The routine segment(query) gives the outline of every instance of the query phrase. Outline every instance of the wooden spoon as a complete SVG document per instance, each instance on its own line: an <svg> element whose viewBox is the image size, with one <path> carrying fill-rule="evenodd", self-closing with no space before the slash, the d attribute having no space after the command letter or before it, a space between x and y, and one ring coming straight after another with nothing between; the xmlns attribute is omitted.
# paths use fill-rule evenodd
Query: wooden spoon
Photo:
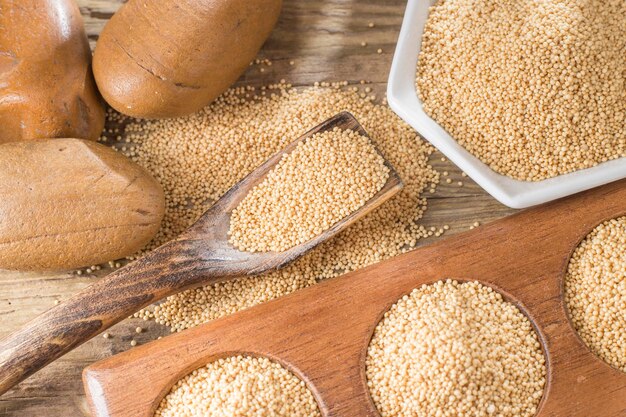
<svg viewBox="0 0 626 417"><path fill-rule="evenodd" d="M283 154L291 152L299 143L316 133L331 130L336 127L353 130L363 135L368 135L349 112L342 112L314 128L273 156L225 193L199 220L178 238L163 245L139 259L112 273L60 305L52 308L0 342L0 394L66 353L137 311L163 298L187 289L263 272L281 267L302 255L320 243L332 237L386 201L403 187L402 181L391 165L385 161L391 173L384 187L361 208L344 218L323 233L309 241L282 252L249 253L237 250L228 241L230 214L253 187L259 183L281 158Z"/></svg>

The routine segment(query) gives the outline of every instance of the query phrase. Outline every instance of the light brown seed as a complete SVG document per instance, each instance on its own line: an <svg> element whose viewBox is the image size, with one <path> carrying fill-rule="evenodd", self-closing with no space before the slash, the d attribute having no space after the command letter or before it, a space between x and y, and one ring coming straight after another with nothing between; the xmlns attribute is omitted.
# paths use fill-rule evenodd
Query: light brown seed
<svg viewBox="0 0 626 417"><path fill-rule="evenodd" d="M401 299L387 312L377 326L367 351L366 370L369 391L382 417L402 417L425 416L456 417L483 416L490 409L502 417L533 417L542 396L546 380L545 359L538 338L530 321L515 305L504 300L499 293L476 282L461 283L448 280L420 287Z"/></svg>
<svg viewBox="0 0 626 417"><path fill-rule="evenodd" d="M595 228L580 244L571 257L565 279L565 298L573 325L582 339L595 354L614 367L626 373L626 216L607 221Z"/></svg>
<svg viewBox="0 0 626 417"><path fill-rule="evenodd" d="M258 416L322 417L314 397L305 384L289 371L278 364L265 358L255 358L243 356L237 356L220 359L194 371L176 383L163 399L155 413L155 417L183 417L210 416L217 417Z"/></svg>

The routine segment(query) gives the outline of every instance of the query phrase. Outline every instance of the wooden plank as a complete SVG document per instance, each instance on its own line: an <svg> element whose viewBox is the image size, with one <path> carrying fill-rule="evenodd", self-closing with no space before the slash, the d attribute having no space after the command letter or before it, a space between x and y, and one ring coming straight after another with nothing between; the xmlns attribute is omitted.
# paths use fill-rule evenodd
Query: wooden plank
<svg viewBox="0 0 626 417"><path fill-rule="evenodd" d="M260 85L278 81L283 78L296 85L307 85L316 81L367 80L373 82L374 91L382 97L405 6L405 0L285 0L284 9L277 28L260 53L260 57L271 59L274 64L263 73L254 65L241 77L240 84ZM81 369L99 359L131 348L129 342L133 337L141 344L150 339L169 334L169 330L156 324L135 319L124 321L110 330L114 337L110 339L96 338L30 378L0 399L0 416L24 416L35 417L87 415L80 379ZM55 300L64 300L111 270L105 268L87 276L77 276L71 273L47 274L0 272L0 337L7 335L29 320L54 305ZM451 228L448 235L466 230L476 221L484 223L515 212L498 203L467 178L461 177L459 170L447 161L441 161L441 154L434 154L433 165L440 171L448 171L455 182L449 185L444 182L430 198L429 207L423 221L426 226L449 224ZM102 27L123 1L119 0L78 0L84 17L92 48ZM138 336L133 330L140 325L149 329ZM437 241L435 237L419 242L423 244ZM459 178L464 182L463 188L454 185ZM367 27L369 22L376 23L374 28ZM379 47L383 50L382 54L375 53ZM361 47L361 42L368 42L366 47Z"/></svg>
<svg viewBox="0 0 626 417"><path fill-rule="evenodd" d="M622 416L626 414L626 375L597 358L583 343L571 326L563 299L562 284L570 255L580 241L600 222L626 214L626 179L618 182L523 212L460 235L325 282L283 298L247 310L100 362L86 369L84 379L91 407L96 417L151 417L163 396L179 378L211 359L236 352L244 352L272 358L282 363L306 381L315 394L324 417L378 417L369 395L364 371L367 346L378 321L393 303L415 288L443 279L477 280L497 290L523 310L536 328L546 356L547 384L536 417L555 417Z"/></svg>

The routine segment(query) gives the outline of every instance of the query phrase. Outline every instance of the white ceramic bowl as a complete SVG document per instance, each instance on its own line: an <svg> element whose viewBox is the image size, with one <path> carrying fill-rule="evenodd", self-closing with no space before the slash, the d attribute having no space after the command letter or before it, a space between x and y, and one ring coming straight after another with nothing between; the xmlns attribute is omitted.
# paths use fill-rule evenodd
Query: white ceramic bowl
<svg viewBox="0 0 626 417"><path fill-rule="evenodd" d="M520 181L498 174L463 148L438 124L425 113L416 92L415 83L417 61L421 46L421 40L430 7L436 0L409 0L405 14L389 77L387 93L389 104L394 111L444 154L491 195L502 203L513 208L524 208L559 198L626 177L626 158L621 158L601 164L597 166L537 182Z"/></svg>

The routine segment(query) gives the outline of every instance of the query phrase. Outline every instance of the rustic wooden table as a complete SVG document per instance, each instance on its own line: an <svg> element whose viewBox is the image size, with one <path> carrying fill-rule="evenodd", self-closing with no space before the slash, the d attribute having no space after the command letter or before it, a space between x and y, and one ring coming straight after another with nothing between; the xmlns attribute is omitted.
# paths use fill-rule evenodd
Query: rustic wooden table
<svg viewBox="0 0 626 417"><path fill-rule="evenodd" d="M296 85L309 85L316 81L369 80L379 95L384 94L388 74L405 7L405 0L285 0L283 11L277 27L260 53L260 57L272 59L273 65L261 73L257 67L251 67L239 82L243 84L261 85L277 81L283 78ZM140 344L169 333L168 329L153 322L129 319L111 329L112 339L97 337L33 376L0 398L0 416L54 417L89 416L81 381L81 371L88 364L130 348L130 340L135 339ZM0 338L60 301L67 298L108 272L104 267L95 274L79 276L73 273L51 274L20 273L0 271ZM514 211L500 204L467 178L463 178L464 187L442 183L435 194L429 194L429 207L423 221L426 226L449 224L451 229L449 234L465 230L476 221L484 223L510 214ZM85 19L88 34L93 48L102 27L123 1L119 0L78 0ZM440 171L449 171L451 178L460 178L461 172L449 162L441 161L441 154L433 155L433 165ZM146 329L140 335L134 331L138 325ZM438 238L429 238L420 243L427 244ZM371 22L375 23L373 29L367 25ZM290 60L296 61L296 65L289 65ZM361 42L368 42L366 47L361 46ZM382 54L376 52L380 47Z"/></svg>

